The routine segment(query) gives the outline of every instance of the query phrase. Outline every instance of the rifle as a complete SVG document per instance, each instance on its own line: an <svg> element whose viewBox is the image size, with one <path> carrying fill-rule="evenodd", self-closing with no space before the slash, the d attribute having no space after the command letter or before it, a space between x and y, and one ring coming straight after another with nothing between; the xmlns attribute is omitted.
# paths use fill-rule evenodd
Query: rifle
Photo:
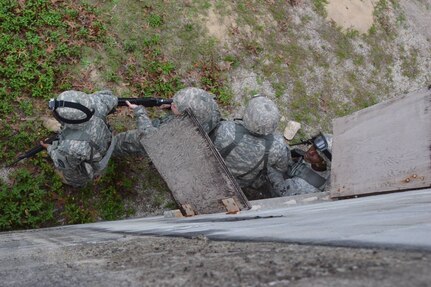
<svg viewBox="0 0 431 287"><path fill-rule="evenodd" d="M160 106L164 104L171 104L173 99L153 98L118 98L118 106L127 106L126 101L128 101L133 104L139 105L143 105L145 107L149 107ZM40 142L37 146L20 155L16 160L6 167L10 167L14 165L18 162L24 159L29 158L40 152L44 149ZM52 142L58 140L59 136L58 134L54 134L43 142L47 144L52 144ZM112 112L110 113L114 112L115 108Z"/></svg>
<svg viewBox="0 0 431 287"><path fill-rule="evenodd" d="M24 159L29 158L33 156L38 153L44 149L44 147L39 143L37 146L20 155L16 160L7 166L8 167L10 167L14 165L18 162ZM47 144L52 144L52 142L58 140L59 135L58 134L54 134L45 140L43 142Z"/></svg>
<svg viewBox="0 0 431 287"><path fill-rule="evenodd" d="M154 98L148 97L144 97L142 98L118 98L118 102L117 107L127 106L126 100L127 101L128 101L132 104L141 105L145 107L151 107L160 106L164 104L170 104L174 101L172 99ZM109 113L110 114L114 113L116 110L115 106Z"/></svg>
<svg viewBox="0 0 431 287"><path fill-rule="evenodd" d="M308 144L306 145L313 144L313 142L314 136L313 138L301 141L297 143L293 144L289 144L290 148L291 147L299 145Z"/></svg>
<svg viewBox="0 0 431 287"><path fill-rule="evenodd" d="M152 98L148 97L149 98L143 97L145 98L118 98L118 105L116 106L127 106L126 101L129 101L131 104L142 105L145 107L149 107L160 106L164 104L171 104L173 100L171 99L156 98Z"/></svg>

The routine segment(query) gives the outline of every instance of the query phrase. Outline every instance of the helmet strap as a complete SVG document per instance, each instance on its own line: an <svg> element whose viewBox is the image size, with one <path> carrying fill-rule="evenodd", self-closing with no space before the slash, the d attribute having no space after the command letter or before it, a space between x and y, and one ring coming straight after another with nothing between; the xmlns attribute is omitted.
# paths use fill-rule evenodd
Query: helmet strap
<svg viewBox="0 0 431 287"><path fill-rule="evenodd" d="M49 102L49 107L53 112L54 117L59 121L68 124L78 124L86 122L90 120L90 119L94 114L94 110L92 111L83 105L78 103L66 101L60 101L53 99L52 98ZM68 119L61 117L55 109L60 108L63 107L71 108L79 110L85 114L86 116L85 118L81 119L73 120L75 119Z"/></svg>

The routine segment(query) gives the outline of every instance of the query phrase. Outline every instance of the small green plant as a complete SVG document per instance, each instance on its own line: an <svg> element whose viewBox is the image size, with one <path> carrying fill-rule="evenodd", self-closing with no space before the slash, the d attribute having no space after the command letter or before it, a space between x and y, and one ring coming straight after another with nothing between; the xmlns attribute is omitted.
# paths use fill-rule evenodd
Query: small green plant
<svg viewBox="0 0 431 287"><path fill-rule="evenodd" d="M4 184L0 183L0 230L4 231L7 230L31 228L36 228L48 225L54 218L54 206L50 201L49 194L47 191L47 186L44 182L44 176L35 176L26 170L18 170L14 176L14 185L11 187Z"/></svg>
<svg viewBox="0 0 431 287"><path fill-rule="evenodd" d="M95 220L90 211L84 207L73 203L69 204L66 204L62 215L64 216L68 224L78 224L94 222Z"/></svg>
<svg viewBox="0 0 431 287"><path fill-rule="evenodd" d="M227 55L224 57L224 61L229 63L233 69L234 68L235 68L239 66L239 59L234 55Z"/></svg>
<svg viewBox="0 0 431 287"><path fill-rule="evenodd" d="M326 17L327 13L325 5L326 6L328 4L328 0L313 0L313 3L315 11L319 14L324 17Z"/></svg>
<svg viewBox="0 0 431 287"><path fill-rule="evenodd" d="M162 26L163 22L163 18L159 15L155 14L152 14L148 15L148 22L151 27L156 28Z"/></svg>

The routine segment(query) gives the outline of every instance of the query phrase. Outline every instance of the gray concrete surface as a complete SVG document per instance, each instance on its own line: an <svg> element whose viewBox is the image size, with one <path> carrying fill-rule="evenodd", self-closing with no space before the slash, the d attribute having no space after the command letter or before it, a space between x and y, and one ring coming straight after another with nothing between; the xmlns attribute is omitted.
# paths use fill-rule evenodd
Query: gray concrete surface
<svg viewBox="0 0 431 287"><path fill-rule="evenodd" d="M334 201L328 201L327 194L308 197L283 198L252 202L253 209L237 215L218 214L197 216L189 218L172 218L156 217L23 231L7 232L0 233L0 286L346 286L431 286L431 189Z"/></svg>
<svg viewBox="0 0 431 287"><path fill-rule="evenodd" d="M269 241L340 246L361 247L405 248L431 251L431 189L425 189L374 196L295 206L290 205L291 199L279 199L269 208L263 208L259 202L252 202L253 206L252 210L242 212L236 215L217 214L196 216L188 218L170 218L156 217L110 222L103 222L70 227L77 230L94 230L111 233L192 237L201 235L214 240L226 240Z"/></svg>

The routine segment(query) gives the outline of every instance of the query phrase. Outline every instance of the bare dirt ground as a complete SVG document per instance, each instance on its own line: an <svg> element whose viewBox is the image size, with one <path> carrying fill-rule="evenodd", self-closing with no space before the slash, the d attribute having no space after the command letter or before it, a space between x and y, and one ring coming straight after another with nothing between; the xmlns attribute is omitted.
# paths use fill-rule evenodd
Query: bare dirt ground
<svg viewBox="0 0 431 287"><path fill-rule="evenodd" d="M362 33L367 33L371 27L374 21L373 20L374 5L376 4L376 0L355 1L349 0L332 0L328 2L327 9L328 19L335 21L339 25L346 29L355 29Z"/></svg>
<svg viewBox="0 0 431 287"><path fill-rule="evenodd" d="M3 248L0 263L1 286L389 286L431 286L431 254L418 252L325 247L321 246L305 246L279 243L261 242L225 242L209 241L204 237L191 239L177 238L165 238L118 235L118 240L65 246L54 239L46 245L26 246L21 241L19 250Z"/></svg>

